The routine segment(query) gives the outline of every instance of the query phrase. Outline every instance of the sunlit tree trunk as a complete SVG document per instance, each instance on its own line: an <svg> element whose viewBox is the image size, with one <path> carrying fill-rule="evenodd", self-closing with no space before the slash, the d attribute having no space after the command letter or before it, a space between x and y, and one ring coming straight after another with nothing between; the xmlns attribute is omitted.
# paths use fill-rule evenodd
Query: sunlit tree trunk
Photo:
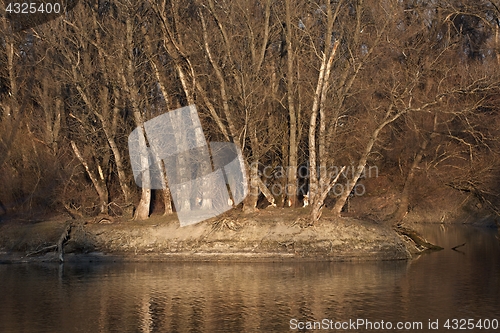
<svg viewBox="0 0 500 333"><path fill-rule="evenodd" d="M131 200L131 192L129 188L122 155L115 138L117 129L117 124L119 120L119 110L116 106L119 100L119 92L117 88L113 89L115 105L113 110L111 110L111 99L109 85L102 85L100 93L100 110L93 109L96 115L100 121L107 140L114 157L119 184L123 194L125 205L129 205ZM96 21L96 15L93 19L94 28L98 45L98 52L102 68L101 69L105 81L111 84L112 70L110 70L111 64L108 65L108 61L103 49L104 45L102 41L102 37L98 30L99 26Z"/></svg>
<svg viewBox="0 0 500 333"><path fill-rule="evenodd" d="M248 178L249 193L247 197L244 201L244 211L248 212L256 210L259 193L261 191L272 206L275 206L275 198L260 178L258 173L259 157L259 150L262 149L262 144L257 137L255 120L246 118L244 128L249 130L244 132L250 139L250 144L252 151L252 160L249 170L250 175ZM205 19L201 11L200 15L202 23L205 51L211 64L214 69L219 84L224 116L225 116L228 126L230 135L234 143L241 149L240 143L237 139L237 133L229 105L229 101L228 86L226 82L226 77L217 61L214 57L208 41L208 34ZM250 48L255 72L260 71L264 60L266 47L269 36L270 3L268 0L266 4L264 33L261 48L257 48L253 43ZM214 16L224 41L224 47L231 63L235 63L231 57L232 51L227 32L220 19L215 12L213 2L210 1L211 14ZM245 95L245 79L242 74L236 75L232 73L239 86L240 94ZM247 105L242 105L247 115L249 110Z"/></svg>
<svg viewBox="0 0 500 333"><path fill-rule="evenodd" d="M159 55L154 52L152 41L150 37L143 26L143 34L145 37L146 51L149 59L157 81L161 91L164 102L165 101L166 111L170 109L171 105L168 91L166 87L168 83L162 70L161 71L162 66L158 60ZM162 181L164 185L162 191L164 206L164 215L173 214L172 199L170 189L168 185L168 181L165 170L165 165L162 160L157 156L158 163L160 163L159 168L161 172Z"/></svg>
<svg viewBox="0 0 500 333"><path fill-rule="evenodd" d="M355 171L353 176L346 185L342 193L338 198L332 210L337 216L340 216L342 210L350 194L363 172L366 165L369 154L371 153L374 145L378 138L381 131L389 124L393 122L401 116L407 110L393 112L393 105L391 104L388 109L385 115L384 120L372 133L360 157L356 166Z"/></svg>
<svg viewBox="0 0 500 333"><path fill-rule="evenodd" d="M328 86L326 82L330 73L338 43L330 50L329 55L324 54L322 60L320 70L318 74L318 80L314 97L309 125L309 133L308 137L309 147L309 176L310 174L309 183L309 200L313 205L316 201L316 197L320 190L317 168L317 158L316 135L317 122L322 100L323 87L324 87L326 83L325 91L327 90ZM322 151L324 154L324 141L322 141ZM323 135L324 133L324 127L323 129Z"/></svg>
<svg viewBox="0 0 500 333"><path fill-rule="evenodd" d="M126 54L125 71L121 73L122 81L129 98L131 104L136 125L139 129L139 143L140 151L144 153L147 151L147 144L145 140L146 134L144 127L144 120L140 108L138 92L139 90L135 78L135 70L133 48L134 50L135 45L133 41L133 28L131 18L127 16L126 21L126 42L124 46L128 54ZM141 191L141 198L135 212L134 219L139 220L144 220L148 218L150 213L151 195L151 189L148 156L144 154L141 154L141 169L143 170L143 174L142 178L143 184Z"/></svg>
<svg viewBox="0 0 500 333"><path fill-rule="evenodd" d="M297 126L297 117L295 105L294 90L295 92L294 81L294 55L295 55L292 41L293 37L292 28L292 23L291 0L286 0L286 34L287 56L287 95L289 118L289 155L287 173L287 182L285 189L287 196L287 205L291 207L296 207L297 203L297 179L298 157Z"/></svg>

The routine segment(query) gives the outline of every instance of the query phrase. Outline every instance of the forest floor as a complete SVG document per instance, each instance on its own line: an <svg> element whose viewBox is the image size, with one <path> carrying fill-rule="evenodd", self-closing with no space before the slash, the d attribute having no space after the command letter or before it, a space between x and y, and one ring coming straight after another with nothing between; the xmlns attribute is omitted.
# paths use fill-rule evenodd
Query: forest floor
<svg viewBox="0 0 500 333"><path fill-rule="evenodd" d="M394 260L410 258L417 250L411 243L396 233L390 225L370 220L361 220L351 217L337 218L325 211L320 221L313 226L308 226L308 209L294 209L266 208L255 213L247 214L235 210L218 217L190 226L180 227L179 222L175 216L162 216L154 215L146 221L136 221L119 218L114 219L96 218L77 220L69 220L64 217L37 222L33 221L12 220L0 222L0 263L39 261L57 261L58 257L54 247L64 231L70 223L72 227L69 241L65 245L65 261L79 260L163 261L177 260L200 261L221 260L240 261L326 260L331 261L372 260Z"/></svg>

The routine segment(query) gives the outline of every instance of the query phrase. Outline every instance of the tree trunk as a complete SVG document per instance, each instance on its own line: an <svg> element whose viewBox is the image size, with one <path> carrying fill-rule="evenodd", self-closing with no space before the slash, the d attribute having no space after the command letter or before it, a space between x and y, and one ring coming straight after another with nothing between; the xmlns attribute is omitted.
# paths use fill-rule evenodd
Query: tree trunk
<svg viewBox="0 0 500 333"><path fill-rule="evenodd" d="M258 161L254 161L250 166L250 179L249 183L250 187L248 194L244 201L243 210L245 213L257 211L257 208L256 208L259 195L259 189L258 182L259 184L258 176L259 178L258 171Z"/></svg>
<svg viewBox="0 0 500 333"><path fill-rule="evenodd" d="M64 247L65 245L69 240L71 236L72 226L70 223L65 229L61 235L56 245L57 247L58 252L58 256L60 263L64 262Z"/></svg>
<svg viewBox="0 0 500 333"><path fill-rule="evenodd" d="M428 139L424 137L424 138L414 159L411 166L405 181L399 204L393 219L395 224L401 223L402 219L405 217L408 212L409 204L410 189L416 172L426 150L431 140L436 134L438 123L438 118L437 113L434 116L433 130Z"/></svg>
<svg viewBox="0 0 500 333"><path fill-rule="evenodd" d="M324 73L326 64L326 54L324 54L319 73L317 85L312 108L312 111L309 124L308 144L309 152L309 202L314 204L315 199L318 189L317 166L316 143L316 126L319 109L319 105L321 89L323 82Z"/></svg>
<svg viewBox="0 0 500 333"><path fill-rule="evenodd" d="M291 0L286 0L286 33L287 55L287 93L289 117L289 156L287 172L287 180L288 182L285 187L285 191L287 200L287 205L291 207L296 207L297 203L297 180L298 158L297 129L297 117L294 96L294 52L292 44L292 24L290 4Z"/></svg>
<svg viewBox="0 0 500 333"><path fill-rule="evenodd" d="M45 118L45 139L47 144L55 155L58 147L57 144L59 133L61 126L62 101L60 85L58 83L56 86L56 98L55 103L50 92L50 87L52 86L52 82L49 84L47 77L42 78L41 90L41 99L40 103L44 112Z"/></svg>
<svg viewBox="0 0 500 333"><path fill-rule="evenodd" d="M336 202L332 210L337 216L340 216L343 207L348 199L349 195L359 179L364 169L367 162L368 157L371 152L374 145L380 133L385 126L391 123L400 117L405 111L402 111L397 113L391 117L393 107L394 106L390 105L384 118L386 120L378 126L374 131L371 136L364 150L361 155L355 172L352 179L346 185L342 194L338 197Z"/></svg>
<svg viewBox="0 0 500 333"><path fill-rule="evenodd" d="M313 103L311 116L309 126L309 146L308 144L309 152L309 173L310 177L309 182L309 201L312 205L316 200L316 196L319 190L318 182L317 165L316 142L316 125L322 98L323 88L325 84L326 75L329 75L333 61L339 42L337 41L331 51L328 60L326 52L323 56L320 70L318 76L318 80Z"/></svg>
<svg viewBox="0 0 500 333"><path fill-rule="evenodd" d="M140 150L142 154L141 159L142 170L144 171L142 178L143 183L141 197L135 213L134 219L139 220L143 220L149 218L151 198L150 173L148 167L149 165L147 153L147 145L145 139L146 135L144 127L144 121L141 113L138 92L139 90L135 78L135 67L133 62L134 56L133 51L135 46L133 42L133 30L131 18L127 16L126 21L126 41L125 48L128 52L126 57L127 61L125 65L125 74L121 72L122 82L128 94L129 98L131 104L136 125L140 130L139 138L140 146Z"/></svg>
<svg viewBox="0 0 500 333"><path fill-rule="evenodd" d="M146 27L142 27L145 38L146 50L149 59L161 92L166 105L167 110L170 109L170 101L167 88L166 89L167 81L163 74L160 70L161 66L157 59L157 55L154 52L152 48L152 42L145 28ZM164 215L168 215L173 213L172 198L170 189L168 185L168 181L165 170L165 166L164 162L157 158L157 162L159 163L159 169L161 173L162 181L164 185L162 192L164 207Z"/></svg>
<svg viewBox="0 0 500 333"><path fill-rule="evenodd" d="M340 41L336 41L333 46L329 60L325 71L324 80L321 91L320 106L320 119L318 147L320 164L319 185L319 194L323 193L323 189L327 185L329 173L327 171L327 164L328 156L326 146L326 101L329 85L329 79L333 62L334 57Z"/></svg>
<svg viewBox="0 0 500 333"><path fill-rule="evenodd" d="M192 189L189 182L192 178L190 162L186 160L186 154L177 154L176 161L176 185L172 185L172 192L178 203L176 207L177 212L185 212L191 210L191 205L190 198ZM183 126L183 114L172 114L172 124L178 127L173 128L175 132L174 134L177 146L186 147L187 145L186 138L184 134L186 130Z"/></svg>
<svg viewBox="0 0 500 333"><path fill-rule="evenodd" d="M499 31L500 29L497 23L495 26L495 47L497 62L498 65L500 65L500 33Z"/></svg>
<svg viewBox="0 0 500 333"><path fill-rule="evenodd" d="M141 163L141 168L142 172L141 177L141 196L140 201L135 211L134 216L134 220L144 220L148 218L150 213L151 195L151 177L149 167L149 163L148 148L146 142L146 134L143 122L142 121L142 116L137 112L133 112L136 119L136 123L139 123L138 129L139 129L138 139L139 141L139 147Z"/></svg>
<svg viewBox="0 0 500 333"><path fill-rule="evenodd" d="M214 69L217 79L219 83L224 115L228 124L230 139L241 149L238 141L236 140L237 136L236 128L232 120L229 105L229 96L228 98L226 83L224 75L219 65L215 60L212 55L208 41L208 34L206 28L206 24L203 16L200 11L200 16L202 24L203 32L203 36L205 51L209 60L211 64Z"/></svg>
<svg viewBox="0 0 500 333"><path fill-rule="evenodd" d="M14 66L14 58L16 53L14 47L14 43L10 42L5 43L6 48L7 58L7 63L8 79L10 88L9 93L11 103L7 103L8 107L6 111L7 120L10 122L10 119L16 119L18 115L18 94L17 75Z"/></svg>
<svg viewBox="0 0 500 333"><path fill-rule="evenodd" d="M94 113L101 123L102 128L109 146L113 155L117 171L118 179L123 195L126 206L130 203L131 197L131 192L127 180L122 154L115 139L119 114L119 110L116 106L111 111L111 105L110 86L112 80L109 79L110 70L107 64L107 58L102 46L101 36L99 32L99 26L94 16L93 25L97 41L100 64L104 82L101 86L99 92L99 103L93 103L91 99L93 93L86 89L86 85L82 85L81 82L86 82L76 65L72 66L72 70L73 78L76 83L77 89L86 105ZM118 100L118 90L114 90L114 96L115 105Z"/></svg>
<svg viewBox="0 0 500 333"><path fill-rule="evenodd" d="M142 188L140 201L135 211L134 218L134 220L145 220L149 218L150 210L151 193L151 189L147 188Z"/></svg>
<svg viewBox="0 0 500 333"><path fill-rule="evenodd" d="M394 217L394 223L397 224L401 222L408 212L410 191L416 171L422 159L424 153L429 143L429 139L424 139L413 161L407 176L404 185L402 193L401 191L400 201Z"/></svg>
<svg viewBox="0 0 500 333"><path fill-rule="evenodd" d="M258 175L259 147L256 137L256 126L255 121L246 116L244 129L251 127L248 134L250 139L253 156L253 163L250 169L249 186L250 188L248 197L244 202L244 211L255 211L260 187L269 202L274 206L275 204L274 198L263 182L258 179ZM208 42L208 35L206 22L202 11L199 11L202 25L204 46L206 54L213 68L220 86L220 91L223 109L231 139L238 147L241 151L245 151L237 140L238 134L231 116L228 92L228 87L223 69L213 55ZM252 62L252 69L254 73L260 73L265 57L269 39L271 8L271 1L267 0L265 6L264 28L262 34L262 42L259 47L256 45L253 33L249 33L249 40L250 54ZM224 49L226 53L228 65L225 68L236 68L234 59L232 58L231 45L228 35L215 9L215 5L213 1L209 1L209 5L210 11L213 16L222 35ZM243 75L239 76L238 71L230 71L236 82L240 83L238 87L244 96L245 77ZM243 106L248 112L248 105ZM243 141L247 134L245 129Z"/></svg>
<svg viewBox="0 0 500 333"><path fill-rule="evenodd" d="M166 176L165 169L165 165L163 161L158 159L161 164L160 169L162 173L163 178L165 182L164 184L164 188L162 192L164 205L164 215L169 215L173 213L172 201L172 197L170 189L168 185L168 180Z"/></svg>
<svg viewBox="0 0 500 333"><path fill-rule="evenodd" d="M88 176L91 180L98 194L100 203L100 213L107 214L108 202L108 190L103 178L101 174L101 178L98 178L95 174L89 167L87 163L81 154L79 150L74 141L71 141L71 145L74 152L77 158L84 167Z"/></svg>
<svg viewBox="0 0 500 333"><path fill-rule="evenodd" d="M320 166L319 170L318 191L318 195L322 196L323 193L328 181L327 162L328 159L326 147L326 100L328 92L330 75L335 53L339 44L339 40L336 40L331 50L330 51L331 43L331 38L326 38L325 41L324 51L325 55L330 54L324 73L323 82L321 86L319 108L319 123L318 144L319 162ZM332 36L333 32L334 17L333 15L330 1L326 0L325 9L326 9L327 23L326 36ZM319 197L318 202L323 201ZM312 205L316 205L314 201Z"/></svg>
<svg viewBox="0 0 500 333"><path fill-rule="evenodd" d="M101 90L101 100L102 114L96 112L96 116L98 117L101 122L102 127L111 150L113 154L116 166L119 183L124 197L125 204L129 204L130 200L130 190L127 183L127 178L125 173L125 169L123 164L123 160L121 152L116 142L115 137L116 133L113 131L111 122L109 116L111 113L109 109L109 94L107 86L103 86Z"/></svg>
<svg viewBox="0 0 500 333"><path fill-rule="evenodd" d="M324 201L327 197L328 193L337 182L339 177L346 168L345 165L337 174L334 179L330 181L330 182L322 191L317 198L316 202L313 205L311 212L311 224L315 223L316 222L320 219Z"/></svg>

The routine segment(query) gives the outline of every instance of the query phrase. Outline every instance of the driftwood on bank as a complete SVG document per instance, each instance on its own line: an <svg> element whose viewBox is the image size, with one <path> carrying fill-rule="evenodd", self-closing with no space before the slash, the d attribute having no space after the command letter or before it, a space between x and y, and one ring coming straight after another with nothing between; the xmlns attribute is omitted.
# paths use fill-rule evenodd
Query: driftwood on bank
<svg viewBox="0 0 500 333"><path fill-rule="evenodd" d="M396 227L395 228L395 229L398 233L407 237L411 239L416 245L425 250L429 250L436 251L443 250L443 248L434 244L428 242L428 241L415 231L406 227L400 225Z"/></svg>
<svg viewBox="0 0 500 333"><path fill-rule="evenodd" d="M30 252L26 254L26 257L39 254L42 253L57 249L57 245L51 245L35 251Z"/></svg>
<svg viewBox="0 0 500 333"><path fill-rule="evenodd" d="M27 253L25 257L36 255L54 250L58 250L58 257L60 261L60 262L64 262L64 246L69 240L71 236L72 225L70 222L65 228L63 232L59 238L58 242L54 245L47 246L41 249Z"/></svg>
<svg viewBox="0 0 500 333"><path fill-rule="evenodd" d="M72 223L68 224L58 240L57 245L58 255L60 262L64 262L64 246L68 241L70 239L71 235Z"/></svg>

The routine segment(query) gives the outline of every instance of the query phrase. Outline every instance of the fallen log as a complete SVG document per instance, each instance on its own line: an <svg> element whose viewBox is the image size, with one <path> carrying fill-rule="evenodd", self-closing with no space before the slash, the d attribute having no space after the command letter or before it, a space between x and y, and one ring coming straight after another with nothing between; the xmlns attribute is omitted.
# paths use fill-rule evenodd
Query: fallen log
<svg viewBox="0 0 500 333"><path fill-rule="evenodd" d="M426 250L436 251L443 250L443 248L434 244L428 242L428 241L415 231L411 229L398 225L400 226L395 227L396 232L409 238L418 246Z"/></svg>
<svg viewBox="0 0 500 333"><path fill-rule="evenodd" d="M57 243L58 255L60 262L64 262L64 245L69 241L71 234L72 225L71 223L66 226L66 227L64 231L61 235Z"/></svg>
<svg viewBox="0 0 500 333"><path fill-rule="evenodd" d="M57 245L51 245L35 251L27 253L26 256L26 257L38 254L44 252L48 252L48 251L57 249Z"/></svg>
<svg viewBox="0 0 500 333"><path fill-rule="evenodd" d="M33 251L26 254L26 257L43 253L53 250L57 250L58 251L58 255L60 262L64 262L64 245L68 242L71 237L71 231L73 226L71 223L66 226L57 243L54 245L47 246L38 250Z"/></svg>

